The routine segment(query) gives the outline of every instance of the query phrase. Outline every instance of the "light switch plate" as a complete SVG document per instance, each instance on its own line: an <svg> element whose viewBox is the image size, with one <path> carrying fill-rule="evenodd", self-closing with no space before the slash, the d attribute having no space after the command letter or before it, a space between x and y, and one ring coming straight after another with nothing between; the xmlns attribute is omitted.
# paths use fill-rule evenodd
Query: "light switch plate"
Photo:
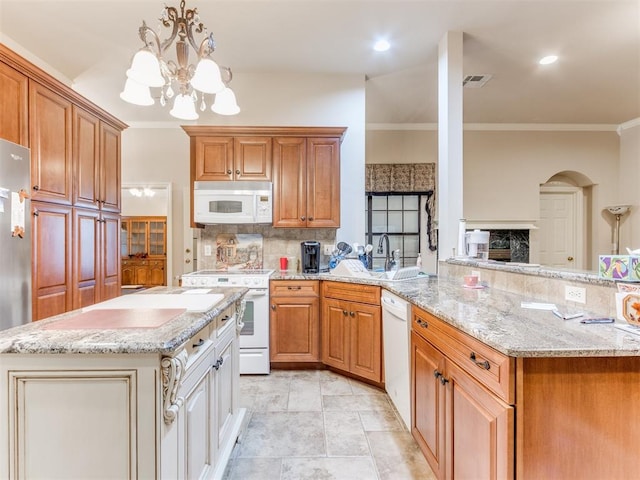
<svg viewBox="0 0 640 480"><path fill-rule="evenodd" d="M212 254L212 246L210 245L204 245L204 255L207 256L211 256Z"/></svg>

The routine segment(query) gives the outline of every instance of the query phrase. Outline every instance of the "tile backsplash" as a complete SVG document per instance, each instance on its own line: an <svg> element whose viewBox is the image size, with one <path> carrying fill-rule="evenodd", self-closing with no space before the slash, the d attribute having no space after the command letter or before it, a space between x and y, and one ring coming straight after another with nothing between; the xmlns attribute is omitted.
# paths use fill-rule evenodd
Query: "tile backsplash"
<svg viewBox="0 0 640 480"><path fill-rule="evenodd" d="M234 234L259 234L263 236L263 265L265 269L279 269L279 257L289 257L289 271L296 271L300 269L300 242L311 240L319 241L322 245L336 243L336 229L274 228L267 225L243 225L207 225L204 229L196 230L197 246L197 270L216 269L216 240L218 235L227 233ZM328 257L321 255L321 265L327 265ZM211 250L211 255L205 255L205 250L207 251Z"/></svg>

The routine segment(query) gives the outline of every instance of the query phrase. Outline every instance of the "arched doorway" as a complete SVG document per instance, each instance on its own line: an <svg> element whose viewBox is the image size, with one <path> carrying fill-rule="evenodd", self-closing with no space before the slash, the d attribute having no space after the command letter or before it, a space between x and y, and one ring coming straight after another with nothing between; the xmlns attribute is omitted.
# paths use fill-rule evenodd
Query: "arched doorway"
<svg viewBox="0 0 640 480"><path fill-rule="evenodd" d="M562 268L578 269L582 270L590 268L587 252L590 244L588 231L590 227L589 216L591 200L591 188L592 182L585 176L577 172L566 171L555 174L546 182L540 186L540 216L539 229L537 233L539 248L539 263L544 265Z"/></svg>

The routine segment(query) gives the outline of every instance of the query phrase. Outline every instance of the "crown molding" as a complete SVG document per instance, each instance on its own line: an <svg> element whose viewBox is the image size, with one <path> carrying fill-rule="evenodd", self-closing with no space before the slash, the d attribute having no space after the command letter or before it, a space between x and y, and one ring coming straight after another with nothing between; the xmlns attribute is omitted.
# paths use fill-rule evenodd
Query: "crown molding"
<svg viewBox="0 0 640 480"><path fill-rule="evenodd" d="M616 130L619 136L622 134L622 131L639 126L640 126L640 117L628 121L621 124L620 124Z"/></svg>
<svg viewBox="0 0 640 480"><path fill-rule="evenodd" d="M465 123L462 128L467 131L589 131L614 132L621 127L614 124L550 124L484 123ZM368 123L365 130L376 131L437 131L438 127L438 123Z"/></svg>

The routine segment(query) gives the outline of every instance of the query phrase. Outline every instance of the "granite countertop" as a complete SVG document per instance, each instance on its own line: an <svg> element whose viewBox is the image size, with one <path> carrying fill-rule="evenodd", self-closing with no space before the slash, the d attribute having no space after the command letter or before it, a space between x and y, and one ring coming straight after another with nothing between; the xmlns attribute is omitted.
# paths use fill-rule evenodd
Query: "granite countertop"
<svg viewBox="0 0 640 480"><path fill-rule="evenodd" d="M580 323L580 319L562 320L546 310L525 309L520 306L523 301L546 303L543 299L526 296L490 288L478 289L467 289L459 282L449 279L426 277L392 282L379 280L337 276L329 273L315 274L317 275L277 273L271 279L292 280L311 279L341 281L352 283L379 285L484 343L507 355L515 357L559 357L640 356L640 336L622 331L609 324L597 324L587 325ZM602 313L584 311L586 317L599 317ZM623 325L627 323L615 320Z"/></svg>
<svg viewBox="0 0 640 480"><path fill-rule="evenodd" d="M83 310L77 310L9 329L0 332L0 353L52 354L146 354L150 353L171 354L199 331L210 324L221 313L236 301L242 298L249 289L243 288L211 288L211 293L224 294L223 298L206 312L185 312L158 327L152 328L84 329L59 329L51 328L53 323L69 319L80 314ZM181 294L189 289L178 287L156 287L142 292L126 295L130 297L141 295L168 294Z"/></svg>

